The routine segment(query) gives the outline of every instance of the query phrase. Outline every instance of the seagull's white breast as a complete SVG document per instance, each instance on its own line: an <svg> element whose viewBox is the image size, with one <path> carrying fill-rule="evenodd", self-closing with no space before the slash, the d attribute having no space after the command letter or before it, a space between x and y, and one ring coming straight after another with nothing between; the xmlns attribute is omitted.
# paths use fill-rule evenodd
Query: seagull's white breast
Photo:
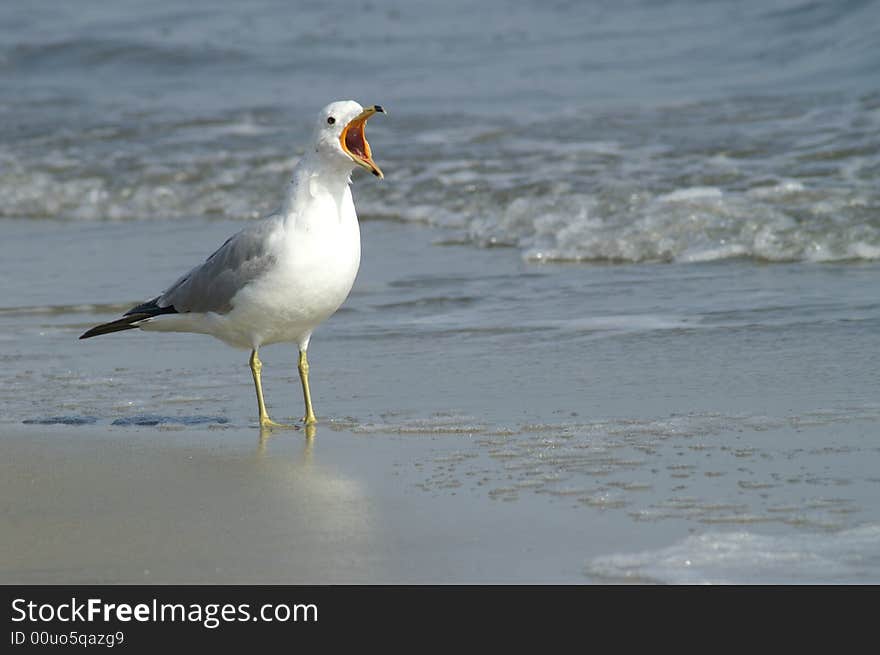
<svg viewBox="0 0 880 655"><path fill-rule="evenodd" d="M348 296L355 280L360 262L360 231L350 189L347 184L336 195L323 188L311 189L309 202L300 205L297 212L287 217L275 238L276 263L267 274L241 290L233 299L231 312L224 317L226 326L215 335L234 345L252 348L279 342L296 342L306 347L313 329L335 312Z"/></svg>

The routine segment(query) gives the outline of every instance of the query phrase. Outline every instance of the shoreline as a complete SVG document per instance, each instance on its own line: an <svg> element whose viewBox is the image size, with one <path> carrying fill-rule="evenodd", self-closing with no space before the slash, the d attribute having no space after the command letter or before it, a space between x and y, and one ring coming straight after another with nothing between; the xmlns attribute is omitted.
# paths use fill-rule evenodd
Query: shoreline
<svg viewBox="0 0 880 655"><path fill-rule="evenodd" d="M845 476L842 464L858 468L858 459L872 453L870 435L879 418L828 417L827 425L756 425L708 416L691 422L691 435L673 418L656 421L525 426L520 431L471 425L462 419L420 420L381 425L340 422L319 426L318 437L308 440L298 431L279 431L261 439L258 428L186 426L49 426L5 425L1 427L0 495L7 500L0 580L4 583L214 584L571 583L674 580L701 572L680 572L666 560L701 534L707 578L715 566L736 567L737 561L713 562L706 538L725 545L738 533L760 546L764 538L791 545L812 537L815 547L832 548L836 535L862 535L855 545L880 543L880 523L870 495L880 481ZM863 447L834 453L820 444L829 425ZM819 568L795 582L828 581L841 572ZM837 469L839 477L820 477L827 468ZM880 579L880 570L868 570L870 579ZM749 555L758 563L767 552ZM814 474L797 473L807 465Z"/></svg>

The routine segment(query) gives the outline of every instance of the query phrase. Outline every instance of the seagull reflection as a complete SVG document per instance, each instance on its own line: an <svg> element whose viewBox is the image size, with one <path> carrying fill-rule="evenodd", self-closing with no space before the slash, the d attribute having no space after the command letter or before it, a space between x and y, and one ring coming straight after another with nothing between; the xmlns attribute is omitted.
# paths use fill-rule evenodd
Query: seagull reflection
<svg viewBox="0 0 880 655"><path fill-rule="evenodd" d="M309 425L304 428L305 436L302 454L302 463L307 464L311 463L315 436L317 431L315 426ZM279 435L270 428L261 427L259 432L258 443L256 453L260 458L265 457L268 443L272 438Z"/></svg>

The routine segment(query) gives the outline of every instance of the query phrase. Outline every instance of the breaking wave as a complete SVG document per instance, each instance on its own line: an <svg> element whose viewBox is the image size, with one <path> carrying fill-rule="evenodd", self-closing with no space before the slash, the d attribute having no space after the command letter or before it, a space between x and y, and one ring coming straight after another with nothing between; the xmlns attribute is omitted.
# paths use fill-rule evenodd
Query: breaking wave
<svg viewBox="0 0 880 655"><path fill-rule="evenodd" d="M376 84L398 100L387 121L370 123L373 152L388 176L385 184L355 184L361 218L420 222L445 230L442 241L517 248L530 262L706 262L742 257L762 262L880 260L880 93L876 84L878 3L854 1L826 4L792 0L768 10L766 3L750 2L734 11L716 3L659 6L648 2L627 3L609 14L577 3L524 3L517 21L493 27L493 41L484 43L485 27L467 8L383 13L369 3L354 10L357 21L388 34L382 43L347 34L347 46L383 61L412 63L408 77L376 79ZM274 15L231 4L225 12L182 11L171 2L148 8L90 6L50 15L23 9L2 9L0 67L0 218L71 220L153 220L201 217L252 219L272 211L309 131L311 113L337 90L352 66L337 53L332 6L303 8L295 24L277 23ZM453 52L456 59L438 67L438 58ZM317 62L322 75L309 76Z"/></svg>

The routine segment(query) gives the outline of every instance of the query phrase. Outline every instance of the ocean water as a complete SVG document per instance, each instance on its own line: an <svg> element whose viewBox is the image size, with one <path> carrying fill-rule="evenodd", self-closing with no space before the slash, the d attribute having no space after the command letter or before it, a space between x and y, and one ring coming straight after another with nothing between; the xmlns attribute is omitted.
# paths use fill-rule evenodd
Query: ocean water
<svg viewBox="0 0 880 655"><path fill-rule="evenodd" d="M880 296L880 2L574 2L394 3L375 0L358 3L98 3L4 3L0 8L0 419L12 434L27 430L125 441L132 434L185 431L233 443L253 431L253 402L245 356L201 336L124 334L77 343L79 333L159 291L243 224L274 210L318 108L340 97L384 105L390 114L370 121L369 136L384 182L355 174L354 191L363 231L363 266L353 294L343 309L315 334L310 354L323 439L392 440L401 450L401 495L413 492L443 516L461 515L467 497L487 515L501 505L510 521L546 515L547 540L489 566L478 549L464 551L457 576L396 551L408 568L351 580L473 580L721 582L855 582L880 580L880 441ZM299 402L292 347L266 349L267 396L274 414L295 416Z"/></svg>

